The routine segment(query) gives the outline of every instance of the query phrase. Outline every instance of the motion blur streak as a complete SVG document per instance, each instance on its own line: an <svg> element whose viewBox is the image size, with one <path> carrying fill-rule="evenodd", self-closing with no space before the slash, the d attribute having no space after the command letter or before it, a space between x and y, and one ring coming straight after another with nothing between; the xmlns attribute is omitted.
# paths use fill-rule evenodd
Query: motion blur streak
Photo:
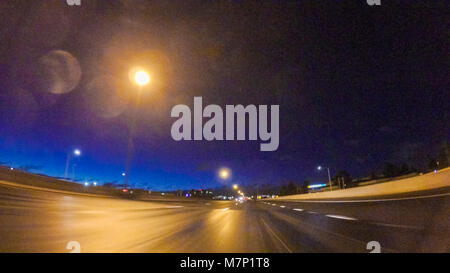
<svg viewBox="0 0 450 273"><path fill-rule="evenodd" d="M38 190L0 184L0 252L68 252L65 245L72 241L79 242L82 252L367 252L366 246L369 241L378 241L383 252L416 252L429 251L448 252L449 211L448 196L438 196L433 198L371 203L347 203L339 204L303 203L271 201L293 209L284 209L277 206L268 206L262 202L245 202L235 205L230 201L207 201L211 205L205 206L206 201L154 201L148 202L86 196ZM294 208L301 203L302 209ZM306 213L313 210L315 214Z"/></svg>

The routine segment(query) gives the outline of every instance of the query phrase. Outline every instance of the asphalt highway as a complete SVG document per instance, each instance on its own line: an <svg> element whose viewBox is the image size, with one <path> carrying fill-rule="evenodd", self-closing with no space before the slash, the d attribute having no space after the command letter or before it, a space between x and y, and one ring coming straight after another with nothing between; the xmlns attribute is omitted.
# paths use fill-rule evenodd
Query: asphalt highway
<svg viewBox="0 0 450 273"><path fill-rule="evenodd" d="M237 252L370 252L369 242L376 241L381 247L380 252L449 252L449 192L427 193L421 196L405 197L392 197L388 199L302 202L284 202L268 200L241 202L221 201L136 201L103 197L96 197L29 189L0 184L0 252L70 252L73 246L68 245L69 241L79 244L81 252Z"/></svg>

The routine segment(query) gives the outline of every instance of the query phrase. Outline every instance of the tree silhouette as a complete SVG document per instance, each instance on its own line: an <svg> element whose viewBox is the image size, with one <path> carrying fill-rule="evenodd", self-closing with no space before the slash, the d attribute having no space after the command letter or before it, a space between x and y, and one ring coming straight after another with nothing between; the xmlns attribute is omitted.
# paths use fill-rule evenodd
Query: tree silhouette
<svg viewBox="0 0 450 273"><path fill-rule="evenodd" d="M394 177L398 175L399 174L399 170L398 167L393 164L389 162L386 162L383 171L383 175L386 177Z"/></svg>
<svg viewBox="0 0 450 273"><path fill-rule="evenodd" d="M403 174L407 174L411 171L410 170L409 166L405 163L403 163L400 169L400 174L405 175Z"/></svg>
<svg viewBox="0 0 450 273"><path fill-rule="evenodd" d="M310 181L309 180L305 180L302 185L301 190L302 193L307 193L309 192L308 187L310 185Z"/></svg>
<svg viewBox="0 0 450 273"><path fill-rule="evenodd" d="M347 171L341 170L336 175L334 179L338 182L340 182L336 184L338 184L340 188L344 188L347 187L352 186L352 179L350 175Z"/></svg>

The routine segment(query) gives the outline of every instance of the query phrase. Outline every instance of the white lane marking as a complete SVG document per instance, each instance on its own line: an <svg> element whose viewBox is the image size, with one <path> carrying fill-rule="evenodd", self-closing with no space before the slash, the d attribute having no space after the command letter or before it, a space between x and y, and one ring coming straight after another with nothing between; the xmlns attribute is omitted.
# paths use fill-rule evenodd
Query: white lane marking
<svg viewBox="0 0 450 273"><path fill-rule="evenodd" d="M270 205L275 206L277 204L272 204Z"/></svg>
<svg viewBox="0 0 450 273"><path fill-rule="evenodd" d="M280 205L280 208L284 208L286 207L282 205L281 207Z"/></svg>
<svg viewBox="0 0 450 273"><path fill-rule="evenodd" d="M301 211L299 212L303 211L303 209L295 208L293 210L297 211Z"/></svg>
<svg viewBox="0 0 450 273"><path fill-rule="evenodd" d="M317 212L311 211L307 211L308 213L313 214L317 214Z"/></svg>
<svg viewBox="0 0 450 273"><path fill-rule="evenodd" d="M353 200L304 200L286 199L284 200L294 202L313 203L354 203L373 202L377 202L396 201L409 200L420 199L431 198L445 196L449 196L450 194L450 193L446 193L442 194L439 194L423 196L408 197L400 198L379 199L373 199Z"/></svg>
<svg viewBox="0 0 450 273"><path fill-rule="evenodd" d="M184 206L167 206L164 208L181 208Z"/></svg>
<svg viewBox="0 0 450 273"><path fill-rule="evenodd" d="M229 209L230 208L224 208L223 211L225 211Z"/></svg>
<svg viewBox="0 0 450 273"><path fill-rule="evenodd" d="M414 229L419 230L424 229L421 227L405 225L392 224L384 223L373 222L369 222L369 223L380 226L391 227L397 228ZM338 215L326 215L327 217L340 219L354 221L358 220L358 219L350 217Z"/></svg>
<svg viewBox="0 0 450 273"><path fill-rule="evenodd" d="M380 226L390 227L399 228L411 229L420 230L424 228L420 227L414 226L403 225L391 224L383 223L371 222L374 224Z"/></svg>
<svg viewBox="0 0 450 273"><path fill-rule="evenodd" d="M266 226L267 231L269 231L273 237L277 239L289 253L292 253L292 251L286 244L272 229L263 219L261 219L262 223Z"/></svg>
<svg viewBox="0 0 450 273"><path fill-rule="evenodd" d="M325 215L328 217L333 218L346 220L350 220L353 221L358 219L350 217L338 215Z"/></svg>

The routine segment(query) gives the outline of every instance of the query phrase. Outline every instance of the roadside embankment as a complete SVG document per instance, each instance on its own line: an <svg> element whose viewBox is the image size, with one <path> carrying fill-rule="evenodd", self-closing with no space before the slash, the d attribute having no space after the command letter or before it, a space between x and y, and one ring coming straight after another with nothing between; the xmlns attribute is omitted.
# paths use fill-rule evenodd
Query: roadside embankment
<svg viewBox="0 0 450 273"><path fill-rule="evenodd" d="M392 195L437 189L441 188L450 187L450 167L438 171L403 179L382 183L340 190L325 192L282 196L277 199L292 200L317 199L327 199L350 198L370 197Z"/></svg>

